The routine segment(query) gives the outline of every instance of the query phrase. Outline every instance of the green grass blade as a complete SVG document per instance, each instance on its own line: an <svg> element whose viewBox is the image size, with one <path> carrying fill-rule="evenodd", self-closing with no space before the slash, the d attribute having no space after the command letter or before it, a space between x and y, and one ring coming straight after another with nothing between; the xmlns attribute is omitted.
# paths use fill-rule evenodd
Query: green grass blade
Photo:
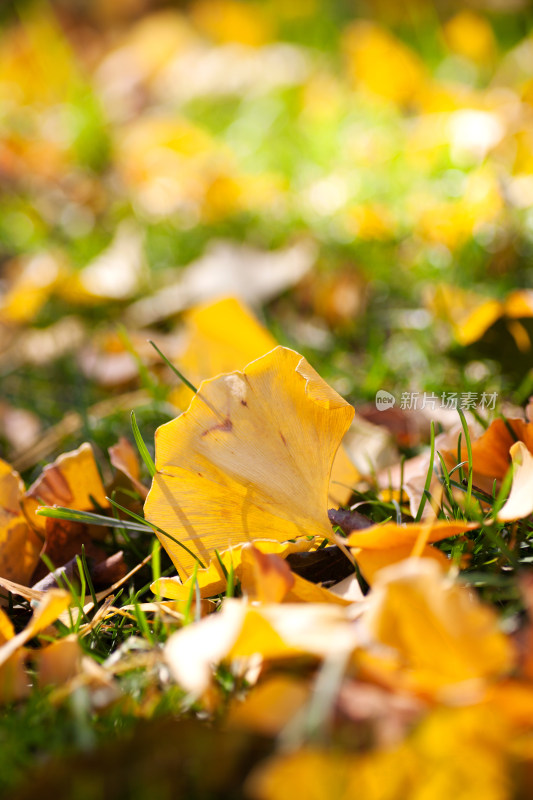
<svg viewBox="0 0 533 800"><path fill-rule="evenodd" d="M81 561L83 570L95 609L98 607L98 603L97 599L96 594L90 572L87 562L85 550L85 546L86 545L82 544L81 549Z"/></svg>
<svg viewBox="0 0 533 800"><path fill-rule="evenodd" d="M154 463L143 439L138 426L135 415L135 413L132 409L131 414L131 424L136 444L142 459L152 479L156 473L156 468Z"/></svg>
<svg viewBox="0 0 533 800"><path fill-rule="evenodd" d="M59 506L41 506L36 511L37 515L56 519L60 519L88 524L92 525L116 528L126 528L133 531L146 533L151 531L153 528L143 521L142 524L131 522L127 520L119 520L115 518L102 515L95 514L91 512L83 512ZM143 519L137 516L137 519L141 520Z"/></svg>
<svg viewBox="0 0 533 800"><path fill-rule="evenodd" d="M197 393L197 389L170 361L159 348L152 340L148 340L149 344L154 348L166 364L183 383L196 394Z"/></svg>
<svg viewBox="0 0 533 800"><path fill-rule="evenodd" d="M470 504L472 494L473 472L473 465L472 448L469 430L464 413L461 409L457 409L461 422L464 434L467 451L468 465L468 470L467 489L465 501L467 508Z"/></svg>
<svg viewBox="0 0 533 800"><path fill-rule="evenodd" d="M195 595L196 587L198 584L197 577L198 565L197 561L194 566L189 594L188 595L184 613L184 623L185 625L189 624L190 620L190 612L191 612L193 596Z"/></svg>
<svg viewBox="0 0 533 800"><path fill-rule="evenodd" d="M430 461L424 487L423 493L415 519L415 522L419 522L422 516L427 500L427 493L429 493L434 467L435 445L435 431L434 422L431 420L430 432Z"/></svg>
<svg viewBox="0 0 533 800"><path fill-rule="evenodd" d="M146 520L141 517L130 510L120 505L120 504L108 497L107 500L114 506L130 516L137 521L146 523L142 531L146 533L146 526L160 533L172 541L183 549L197 561L201 568L205 568L205 566L198 556L191 551L188 547L171 535L169 534L158 526Z"/></svg>

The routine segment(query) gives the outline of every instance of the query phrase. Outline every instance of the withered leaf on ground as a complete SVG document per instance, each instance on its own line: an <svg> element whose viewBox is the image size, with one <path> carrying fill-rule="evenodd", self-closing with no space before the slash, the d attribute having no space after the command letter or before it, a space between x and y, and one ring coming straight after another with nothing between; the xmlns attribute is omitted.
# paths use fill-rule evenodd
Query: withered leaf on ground
<svg viewBox="0 0 533 800"><path fill-rule="evenodd" d="M329 478L334 456L353 416L353 408L325 383L302 357L294 351L280 347L250 364L242 373L236 372L203 382L186 413L156 431L156 473L145 506L145 517L183 543L207 565L216 550L258 538L271 538L281 541L315 535L330 539L332 532L327 515ZM159 537L181 574L191 574L196 558L163 535Z"/></svg>

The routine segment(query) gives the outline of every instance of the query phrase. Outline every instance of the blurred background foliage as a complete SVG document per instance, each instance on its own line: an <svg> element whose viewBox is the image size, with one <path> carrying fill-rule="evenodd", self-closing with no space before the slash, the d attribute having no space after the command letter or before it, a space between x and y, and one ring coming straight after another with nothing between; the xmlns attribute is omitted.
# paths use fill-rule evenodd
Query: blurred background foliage
<svg viewBox="0 0 533 800"><path fill-rule="evenodd" d="M14 458L73 408L82 419L64 434L110 443L124 422L87 411L106 398L126 398L141 385L151 393L144 422L172 415L164 400L167 374L154 377L155 360L145 340L153 337L170 358L179 362L182 313L191 305L236 293L265 321L277 340L304 353L337 389L356 403L372 400L376 391L486 391L522 404L533 390L531 364L533 249L533 9L526 0L478 0L467 3L421 0L300 0L157 2L147 0L19 2L1 4L0 77L0 441L4 457Z"/></svg>

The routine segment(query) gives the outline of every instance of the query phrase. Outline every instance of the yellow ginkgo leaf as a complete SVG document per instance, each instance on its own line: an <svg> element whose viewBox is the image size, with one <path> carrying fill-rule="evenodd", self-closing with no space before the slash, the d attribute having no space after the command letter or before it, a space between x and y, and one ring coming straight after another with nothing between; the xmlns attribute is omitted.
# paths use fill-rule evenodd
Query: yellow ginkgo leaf
<svg viewBox="0 0 533 800"><path fill-rule="evenodd" d="M513 665L514 655L511 643L499 629L497 617L492 609L481 604L472 591L447 579L433 560L412 558L381 570L374 584L365 623L381 645L385 645L398 653L399 681L409 688L431 693L450 685L480 679L494 678L509 671Z"/></svg>
<svg viewBox="0 0 533 800"><path fill-rule="evenodd" d="M366 580L372 582L376 571L415 555L433 559L445 567L449 562L444 553L430 546L430 544L465 532L479 527L478 523L442 520L431 520L427 522L400 525L390 522L351 533L347 541Z"/></svg>
<svg viewBox="0 0 533 800"><path fill-rule="evenodd" d="M57 505L82 510L89 510L94 508L95 503L104 508L109 506L104 487L96 463L91 445L85 442L76 450L62 454L53 463L46 466L40 476L29 488L22 502L23 509L32 527L44 532L47 518L38 516L34 513L39 505Z"/></svg>
<svg viewBox="0 0 533 800"><path fill-rule="evenodd" d="M510 447L517 441L523 442L527 449L533 453L533 424L520 418L509 418L505 419L497 418L489 426L479 438L473 440L471 446L474 483L490 493L493 487L494 480L502 481L511 465ZM442 448L441 452L449 469L453 468L457 463L457 445L449 449ZM465 443L461 448L461 461L468 461L468 453Z"/></svg>
<svg viewBox="0 0 533 800"><path fill-rule="evenodd" d="M0 666L0 704L22 698L28 695L30 689L24 666L24 661L25 655L23 651L17 650L10 655ZM0 649L15 637L15 632L12 623L0 606Z"/></svg>
<svg viewBox="0 0 533 800"><path fill-rule="evenodd" d="M0 646L4 644L15 636L15 631L10 619L0 606Z"/></svg>
<svg viewBox="0 0 533 800"><path fill-rule="evenodd" d="M264 680L247 695L244 701L238 700L234 701L229 710L228 721L228 726L253 731L268 736L274 737L302 709L309 698L311 688L308 683L300 678L274 675Z"/></svg>
<svg viewBox="0 0 533 800"><path fill-rule="evenodd" d="M26 651L23 647L28 641L41 632L57 619L69 606L71 598L70 593L59 589L50 591L44 595L39 605L25 629L16 635L10 620L0 607L0 704L25 697L30 693L30 683L25 668ZM59 645L66 640L61 640L55 644Z"/></svg>
<svg viewBox="0 0 533 800"><path fill-rule="evenodd" d="M518 320L522 318L531 318L533 314L533 293L529 290L513 290L502 301L449 285L440 284L433 290L427 304L436 316L450 323L455 337L459 344L467 346L481 339L490 327L499 319L503 317L507 320L507 327L519 349L525 352L532 347L527 332Z"/></svg>
<svg viewBox="0 0 533 800"><path fill-rule="evenodd" d="M24 485L18 473L13 470L6 462L0 460L0 577L10 579L16 582L25 583L29 581L38 561L43 542L30 527L22 511L21 505L24 489Z"/></svg>
<svg viewBox="0 0 533 800"><path fill-rule="evenodd" d="M233 0L197 0L191 6L191 18L200 31L210 37L216 42L238 42L243 45L254 47L263 46L272 36L272 20L267 11L268 5L257 3L244 3Z"/></svg>
<svg viewBox="0 0 533 800"><path fill-rule="evenodd" d="M151 589L156 595L180 601L187 601L197 582L201 598L213 597L226 591L227 581L224 569L228 575L233 568L234 578L242 580L243 550L249 547L248 543L243 543L218 554L220 559L213 557L207 569L197 569L196 576L192 575L183 583L175 577L161 578L152 584ZM256 540L253 545L263 554L278 554L282 559L292 553L307 551L317 547L317 542L314 538L310 540L306 538L296 542L281 542L269 540Z"/></svg>
<svg viewBox="0 0 533 800"><path fill-rule="evenodd" d="M52 686L61 686L65 684L80 672L83 652L76 636L72 635L57 640L38 652L38 682L41 687Z"/></svg>
<svg viewBox="0 0 533 800"><path fill-rule="evenodd" d="M165 659L175 680L188 691L199 696L209 688L213 673L213 667L222 661L233 662L259 657L264 661L300 657L306 654L315 658L322 658L328 655L346 656L354 650L359 640L357 630L344 608L338 605L319 603L251 605L245 600L230 599L225 601L221 611L206 617L177 631L169 638L165 647Z"/></svg>
<svg viewBox="0 0 533 800"><path fill-rule="evenodd" d="M479 340L504 312L504 306L500 301L476 293L472 291L467 291L451 285L441 284L432 290L431 297L427 299L430 310L438 317L445 320L451 324L456 339L462 346L467 346Z"/></svg>
<svg viewBox="0 0 533 800"><path fill-rule="evenodd" d="M362 754L343 751L338 748L320 748L307 746L278 754L262 762L252 773L246 784L247 795L256 800L291 800L295 795L315 800L353 800L404 800L448 800L452 796L461 800L480 797L489 800L505 800L509 798L507 742L510 736L501 715L482 705L455 709L437 709L424 720L407 740L393 747L377 748Z"/></svg>
<svg viewBox="0 0 533 800"><path fill-rule="evenodd" d="M262 602L282 602L331 603L341 605L349 605L351 601L333 593L327 589L300 576L291 572L289 565L279 555L262 553L259 549L253 546L247 546L242 549L243 555L241 582L243 591L250 599Z"/></svg>
<svg viewBox="0 0 533 800"><path fill-rule="evenodd" d="M67 591L59 589L52 589L45 594L25 629L15 636L7 639L0 647L0 668L27 642L57 620L60 615L70 606L71 596ZM4 625L4 633L8 632Z"/></svg>
<svg viewBox="0 0 533 800"><path fill-rule="evenodd" d="M241 583L244 594L252 600L259 602L281 602L294 586L296 576L292 573L289 565L286 561L275 554L267 554L250 544L242 549L243 554Z"/></svg>
<svg viewBox="0 0 533 800"><path fill-rule="evenodd" d="M229 297L197 306L185 314L185 344L183 352L177 362L179 369L193 385L197 386L204 380L226 372L244 368L248 364L276 347L277 342L265 327L260 323L240 300L234 297ZM333 463L329 493L329 504L337 506L343 505L349 501L354 484L360 479L360 474L350 459L345 449L342 445L338 450ZM180 409L185 409L194 395L191 389L182 383L169 395L169 400Z"/></svg>
<svg viewBox="0 0 533 800"><path fill-rule="evenodd" d="M517 441L510 447L510 453L514 467L513 481L510 494L506 502L497 515L497 519L501 521L509 521L521 519L533 513L533 455L522 441Z"/></svg>
<svg viewBox="0 0 533 800"><path fill-rule="evenodd" d="M195 307L185 315L185 332L186 342L184 351L177 363L178 367L191 383L197 386L201 381L223 373L243 368L247 364L275 348L277 343L267 330L237 298L230 297ZM183 385L171 393L170 400L181 409L186 408L193 396L192 390Z"/></svg>
<svg viewBox="0 0 533 800"><path fill-rule="evenodd" d="M336 454L333 464L330 481L328 499L329 504L339 507L347 504L352 494L355 484L361 479L361 475L349 457L345 446L341 445Z"/></svg>
<svg viewBox="0 0 533 800"><path fill-rule="evenodd" d="M289 349L279 347L246 367L244 371L223 375L202 383L188 410L156 431L156 473L145 506L145 517L174 538L158 534L181 576L191 574L197 554L206 566L217 549L222 550L239 543L265 538L281 541L315 535L329 539L332 533L327 514L329 478L335 454L353 416L353 408L322 380L301 355ZM186 546L189 552L176 543L174 539Z"/></svg>

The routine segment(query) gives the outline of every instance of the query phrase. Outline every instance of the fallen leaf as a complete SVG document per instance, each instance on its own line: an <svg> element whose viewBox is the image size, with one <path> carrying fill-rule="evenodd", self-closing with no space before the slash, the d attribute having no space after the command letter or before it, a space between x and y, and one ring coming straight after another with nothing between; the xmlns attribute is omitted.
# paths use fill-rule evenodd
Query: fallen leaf
<svg viewBox="0 0 533 800"><path fill-rule="evenodd" d="M351 550L367 582L372 583L377 572L384 567L415 555L436 560L445 568L451 564L444 553L430 546L429 544L479 528L479 523L442 520L431 521L420 523L408 523L401 525L390 522L378 525L351 533L346 543ZM415 548L420 551L415 553Z"/></svg>
<svg viewBox="0 0 533 800"><path fill-rule="evenodd" d="M253 772L244 787L254 800L289 800L299 793L310 800L329 800L334 797L340 800L398 800L402 798L446 800L453 796L462 800L482 797L491 800L507 800L510 796L508 755L505 750L509 734L501 715L483 706L473 706L465 708L436 710L418 725L410 737L395 747L378 748L368 753L346 752L339 749L306 745L296 750L280 753L261 763Z"/></svg>
<svg viewBox="0 0 533 800"><path fill-rule="evenodd" d="M356 413L348 432L345 437L343 444L351 461L361 475L369 475L392 464L397 464L399 460L398 452L391 435L384 427L371 423Z"/></svg>
<svg viewBox="0 0 533 800"><path fill-rule="evenodd" d="M266 661L299 657L306 654L316 658L334 655L346 655L354 650L358 642L358 634L345 609L337 605L316 603L251 605L244 600L225 600L222 610L184 628L172 635L165 646L165 659L174 678L182 687L195 696L201 696L211 685L214 666L223 661L237 661L242 665L242 660L259 657Z"/></svg>
<svg viewBox="0 0 533 800"><path fill-rule="evenodd" d="M517 441L509 448L514 468L513 480L509 497L496 516L499 521L511 521L524 518L533 513L533 454L522 441Z"/></svg>
<svg viewBox="0 0 533 800"><path fill-rule="evenodd" d="M240 371L203 382L188 410L175 420L159 428L156 433L156 473L145 506L146 520L154 523L197 554L206 565L216 550L259 538L271 538L279 541L316 535L326 539L332 536L327 513L329 477L335 453L353 415L353 409L325 383L300 355L291 350L279 347ZM188 576L194 565L194 557L162 534L157 534L179 572Z"/></svg>
<svg viewBox="0 0 533 800"><path fill-rule="evenodd" d="M454 52L477 63L483 64L491 61L495 54L497 46L492 26L485 17L469 8L464 8L449 19L443 27L443 31L447 45Z"/></svg>
<svg viewBox="0 0 533 800"><path fill-rule="evenodd" d="M317 548L308 552L304 551L289 553L286 557L292 571L309 581L316 583L325 583L338 582L353 573L354 569L353 563L343 550L335 545Z"/></svg>
<svg viewBox="0 0 533 800"><path fill-rule="evenodd" d="M295 283L312 268L316 254L313 243L303 241L286 249L273 252L263 252L247 246L220 241L211 244L204 256L184 269L179 280L167 286L151 296L133 303L128 309L127 318L133 326L150 325L174 315L188 307L222 296L232 295L251 305L267 301Z"/></svg>
<svg viewBox="0 0 533 800"><path fill-rule="evenodd" d="M123 558L123 552L119 551L112 555L95 563L94 558L88 557L86 561L90 577L96 590L114 583L124 577L128 571ZM45 592L53 588L58 588L60 584L64 585L64 576L70 582L77 586L80 580L77 555L57 569L47 574L31 586L34 592Z"/></svg>
<svg viewBox="0 0 533 800"><path fill-rule="evenodd" d="M251 600L274 603L282 601L290 590L294 588L296 578L291 572L290 568L286 561L275 554L264 553L258 548L251 545L242 548L242 560L241 583L243 592Z"/></svg>
<svg viewBox="0 0 533 800"><path fill-rule="evenodd" d="M426 79L425 68L419 57L391 33L374 23L366 20L352 23L344 30L343 43L347 61L348 74L357 88L361 87L370 92L399 105L411 104L419 99L425 86Z"/></svg>
<svg viewBox="0 0 533 800"><path fill-rule="evenodd" d="M381 570L376 577L365 617L365 624L379 643L395 650L398 658L398 678L404 687L431 694L447 686L466 684L476 680L491 680L510 672L515 659L511 643L499 629L496 615L490 607L481 604L473 592L466 587L455 584L444 576L438 564L428 559L408 559Z"/></svg>
<svg viewBox="0 0 533 800"><path fill-rule="evenodd" d="M493 421L482 435L471 442L472 450L473 482L478 486L491 492L494 480L502 481L511 465L510 449L516 440L523 442L529 451L533 453L533 425L519 418L505 420L498 418ZM457 462L457 448L453 449L448 448L440 450L448 466L453 467ZM468 461L468 456L466 446L462 445L460 457L462 461Z"/></svg>
<svg viewBox="0 0 533 800"><path fill-rule="evenodd" d="M354 488L361 478L361 474L352 461L344 444L341 444L334 458L330 479L328 495L328 503L339 507L347 504L354 492Z"/></svg>
<svg viewBox="0 0 533 800"><path fill-rule="evenodd" d="M61 686L74 677L80 672L83 651L80 646L76 635L71 635L59 639L45 647L36 654L38 677L38 684L41 688L51 686Z"/></svg>
<svg viewBox="0 0 533 800"><path fill-rule="evenodd" d="M47 518L35 515L35 511L41 505L58 505L84 511L93 509L96 503L103 508L109 508L109 503L96 464L91 445L85 442L76 450L62 454L53 463L46 466L40 476L28 489L22 501L23 510L31 526L44 534L46 528Z"/></svg>
<svg viewBox="0 0 533 800"><path fill-rule="evenodd" d="M234 370L241 370L249 363L275 348L278 343L264 326L260 324L242 302L237 297L230 297L195 307L185 314L184 349L176 363L182 373L195 387L203 380ZM342 505L349 501L354 486L360 478L360 474L352 462L345 448L341 445L334 459L330 482L329 499L331 504ZM181 409L186 408L194 395L190 388L182 384L169 395L169 400Z"/></svg>
<svg viewBox="0 0 533 800"><path fill-rule="evenodd" d="M176 361L180 370L194 386L198 386L201 381L220 374L243 368L249 363L275 348L277 343L264 326L259 323L248 309L235 297L229 297L196 307L186 313L184 320L185 326L184 334L185 342L184 351ZM185 385L181 385L170 395L170 400L182 409L187 407L193 396L193 392Z"/></svg>
<svg viewBox="0 0 533 800"><path fill-rule="evenodd" d="M10 579L17 583L28 583L38 561L43 542L41 538L30 527L23 513L22 508L24 485L20 475L16 472L4 461L0 460L0 577Z"/></svg>
<svg viewBox="0 0 533 800"><path fill-rule="evenodd" d="M359 582L355 573L352 574L335 584L329 587L329 592L350 603L358 602L364 598Z"/></svg>
<svg viewBox="0 0 533 800"><path fill-rule="evenodd" d="M68 302L96 304L106 300L123 301L137 295L148 279L147 268L144 258L144 234L134 222L127 220L119 224L114 238L110 245L90 263L61 285L61 294Z"/></svg>
<svg viewBox="0 0 533 800"><path fill-rule="evenodd" d="M292 572L287 562L275 553L269 554L264 554L257 548L253 546L245 546L242 552L243 556L241 578L242 589L249 599L253 601L272 603L280 602L335 603L341 605L349 605L351 601L331 592L327 589L315 583L311 582Z"/></svg>
<svg viewBox="0 0 533 800"><path fill-rule="evenodd" d="M274 737L289 723L298 712L302 710L309 698L311 690L309 685L304 679L287 676L281 676L273 675L262 681L251 690L243 701L235 701L231 704L227 719L228 727L253 731L268 736Z"/></svg>
<svg viewBox="0 0 533 800"><path fill-rule="evenodd" d="M463 346L467 346L481 339L491 326L502 317L506 318L508 328L519 350L526 351L532 346L527 335L523 344L520 333L516 334L516 321L521 318L529 318L533 316L533 295L531 290L513 290L501 301L453 286L442 284L433 289L428 304L431 310L439 317L447 321L451 326L457 342Z"/></svg>
<svg viewBox="0 0 533 800"><path fill-rule="evenodd" d="M75 559L77 555L81 556L83 548L88 558L103 562L106 554L104 549L93 542L87 525L83 523L61 519L45 518L45 542L40 555L47 557L54 568L60 568ZM31 580L33 586L42 580L49 572L49 568L45 562L41 560L37 565L32 575Z"/></svg>
<svg viewBox="0 0 533 800"><path fill-rule="evenodd" d="M226 591L227 583L226 574L233 570L235 579L242 580L244 549L250 547L249 543L244 542L219 553L223 568L215 555L206 569L197 569L195 582L192 575L182 583L180 579L175 577L161 578L151 585L151 590L156 595L186 602L197 583L201 598L213 597ZM254 541L254 547L264 554L276 554L283 558L295 553L305 552L316 546L316 540L301 540L297 542L281 542L259 539Z"/></svg>
<svg viewBox="0 0 533 800"><path fill-rule="evenodd" d="M23 257L11 263L11 268L14 278L8 290L4 292L0 302L0 321L12 325L19 325L31 322L45 303L65 278L66 270L59 258L50 253L38 253L28 257Z"/></svg>
<svg viewBox="0 0 533 800"><path fill-rule="evenodd" d="M136 490L143 500L147 497L148 489L140 482L140 466L137 454L130 442L124 437L120 437L119 442L108 449L111 463L118 471L124 475Z"/></svg>
<svg viewBox="0 0 533 800"><path fill-rule="evenodd" d="M57 620L61 613L69 607L71 601L71 597L69 593L59 589L55 589L44 594L26 628L14 637L9 639L0 646L0 669L4 666L13 654L35 636L44 630Z"/></svg>
<svg viewBox="0 0 533 800"><path fill-rule="evenodd" d="M422 700L406 692L392 692L379 686L354 680L347 680L341 685L337 701L337 709L339 713L357 725L358 730L367 730L369 739L374 747L390 747L401 742L409 731L427 709Z"/></svg>
<svg viewBox="0 0 533 800"><path fill-rule="evenodd" d="M14 452L31 447L40 437L42 430L42 425L40 419L34 412L21 408L16 408L4 401L0 401L0 435L5 439L9 446L10 452Z"/></svg>

